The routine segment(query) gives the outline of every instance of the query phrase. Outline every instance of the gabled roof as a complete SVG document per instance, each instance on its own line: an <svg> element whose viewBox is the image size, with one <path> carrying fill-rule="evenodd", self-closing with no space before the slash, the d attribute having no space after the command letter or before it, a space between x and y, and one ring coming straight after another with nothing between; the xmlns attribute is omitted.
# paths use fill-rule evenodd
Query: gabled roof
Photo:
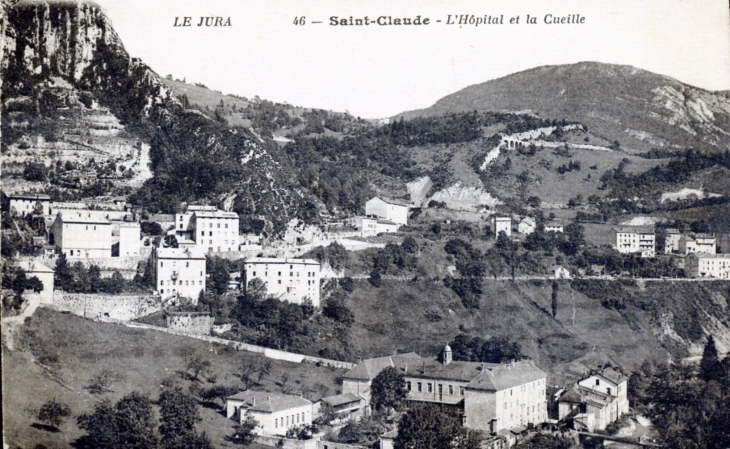
<svg viewBox="0 0 730 449"><path fill-rule="evenodd" d="M13 199L35 200L42 201L50 201L50 196L45 194L8 194L8 198L12 200Z"/></svg>
<svg viewBox="0 0 730 449"><path fill-rule="evenodd" d="M312 406L312 402L299 396L290 395L279 393L273 393L262 391L256 391L248 390L228 397L227 400L239 401L243 402L242 407L250 411L269 413L287 410L294 408L305 406Z"/></svg>
<svg viewBox="0 0 730 449"><path fill-rule="evenodd" d="M402 200L392 198L383 196L377 196L368 201L371 201L375 199L379 199L384 202L389 204L407 207L410 207L410 204Z"/></svg>
<svg viewBox="0 0 730 449"><path fill-rule="evenodd" d="M200 218L223 218L238 219L239 215L233 212L228 212L216 210L214 211L195 211L194 213L195 217Z"/></svg>
<svg viewBox="0 0 730 449"><path fill-rule="evenodd" d="M558 400L558 402L569 403L577 403L579 404L583 402L583 400L576 384L569 391L561 396Z"/></svg>
<svg viewBox="0 0 730 449"><path fill-rule="evenodd" d="M654 229L650 227L642 226L617 226L612 228L612 230L618 233L624 233L645 234L654 234Z"/></svg>
<svg viewBox="0 0 730 449"><path fill-rule="evenodd" d="M536 224L535 220L531 217L526 217L522 219L520 223L523 224L531 225L535 225Z"/></svg>
<svg viewBox="0 0 730 449"><path fill-rule="evenodd" d="M499 366L499 364L494 364L478 362L456 361L452 361L447 365L433 359L421 359L421 361L408 366L407 371L403 373L410 377L429 379L433 379L454 380L458 381L469 382L476 378L486 368Z"/></svg>
<svg viewBox="0 0 730 449"><path fill-rule="evenodd" d="M502 364L486 368L474 379L466 386L467 389L485 391L499 391L511 388L541 379L547 378L545 373L534 365L534 363L530 360L506 364Z"/></svg>
<svg viewBox="0 0 730 449"><path fill-rule="evenodd" d="M369 381L373 380L385 367L393 367L402 368L408 365L408 362L416 365L421 361L421 357L415 353L409 353L398 355L367 359L359 363L353 368L343 375L343 378L356 380Z"/></svg>
<svg viewBox="0 0 730 449"><path fill-rule="evenodd" d="M377 223L381 224L394 225L398 225L398 224L392 221L384 219L379 219L378 218Z"/></svg>
<svg viewBox="0 0 730 449"><path fill-rule="evenodd" d="M322 398L320 401L324 402L334 407L338 406L362 401L363 399L356 395L352 393L346 393Z"/></svg>

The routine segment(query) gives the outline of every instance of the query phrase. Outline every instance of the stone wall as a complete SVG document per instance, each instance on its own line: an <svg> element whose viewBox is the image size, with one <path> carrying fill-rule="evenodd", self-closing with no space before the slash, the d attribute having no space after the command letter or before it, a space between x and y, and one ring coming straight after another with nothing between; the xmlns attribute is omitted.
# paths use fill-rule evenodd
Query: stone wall
<svg viewBox="0 0 730 449"><path fill-rule="evenodd" d="M317 449L317 440L312 439L310 440L300 440L288 439L283 437L275 436L257 435L255 438L255 442L268 446L275 447L281 447L287 449Z"/></svg>
<svg viewBox="0 0 730 449"><path fill-rule="evenodd" d="M188 313L183 312L169 313L166 318L168 328L172 330L192 333L205 335L209 335L215 319L206 313L196 313L192 312Z"/></svg>
<svg viewBox="0 0 730 449"><path fill-rule="evenodd" d="M188 337L232 347L238 350L261 354L268 358L296 363L310 363L344 369L352 369L356 364L347 362L293 353L225 339L208 335L204 335L170 329L168 328L135 322L117 321L120 324L133 328L141 328L160 331L175 335Z"/></svg>
<svg viewBox="0 0 730 449"><path fill-rule="evenodd" d="M126 321L136 319L153 313L162 310L160 298L156 296L148 296L140 295L128 296L93 294L72 294L59 291L55 291L52 304L54 309L67 311L86 318L98 321Z"/></svg>
<svg viewBox="0 0 730 449"><path fill-rule="evenodd" d="M112 271L116 269L123 270L136 270L137 267L140 261L147 261L148 256L131 256L129 257L112 257L86 258L70 259L69 262L81 262L84 266L88 267L92 265L95 265L99 267L103 270L108 270Z"/></svg>

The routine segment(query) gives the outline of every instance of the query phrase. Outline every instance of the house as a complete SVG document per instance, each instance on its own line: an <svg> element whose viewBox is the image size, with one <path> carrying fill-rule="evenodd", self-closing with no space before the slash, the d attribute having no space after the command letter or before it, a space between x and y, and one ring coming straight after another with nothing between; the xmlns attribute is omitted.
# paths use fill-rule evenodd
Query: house
<svg viewBox="0 0 730 449"><path fill-rule="evenodd" d="M50 215L51 205L51 201L50 196L43 194L12 194L8 196L10 210L14 209L18 215L23 216L34 213L37 206L42 215Z"/></svg>
<svg viewBox="0 0 730 449"><path fill-rule="evenodd" d="M540 370L530 361L513 362L508 364L492 364L477 362L453 361L451 348L447 345L443 350L440 360L422 358L414 353L403 354L364 360L343 375L343 391L362 397L369 405L371 398L370 387L373 379L386 367L394 367L406 378L407 404L411 406L426 403L438 404L442 410L460 417L466 427L491 432L530 423L535 424L547 420L545 389L546 374Z"/></svg>
<svg viewBox="0 0 730 449"><path fill-rule="evenodd" d="M546 381L548 376L530 360L515 362L487 367L473 380L466 387L466 394L464 399L465 427L492 433L496 433L506 430L525 429L525 426L534 425L547 421Z"/></svg>
<svg viewBox="0 0 730 449"><path fill-rule="evenodd" d="M49 243L58 247L63 254L69 259L80 258L98 258L111 257L112 245L112 239L111 224L108 220L90 212L91 211L68 211L58 214L49 231Z"/></svg>
<svg viewBox="0 0 730 449"><path fill-rule="evenodd" d="M54 269L48 267L32 259L24 259L17 260L16 266L24 270L27 278L36 277L40 280L43 286L41 292L37 293L41 303L48 304L53 303L54 285ZM25 295L35 294L35 292L30 291L26 291Z"/></svg>
<svg viewBox="0 0 730 449"><path fill-rule="evenodd" d="M671 228L666 229L665 246L664 252L667 254L679 252L679 243L682 236L678 229Z"/></svg>
<svg viewBox="0 0 730 449"><path fill-rule="evenodd" d="M394 449L394 441L397 436L399 430L395 429L380 436L380 449Z"/></svg>
<svg viewBox="0 0 730 449"><path fill-rule="evenodd" d="M498 238L500 233L504 232L507 237L511 236L511 217L506 217L495 216L491 219L495 238Z"/></svg>
<svg viewBox="0 0 730 449"><path fill-rule="evenodd" d="M111 221L112 243L112 257L131 257L140 255L141 228L139 223L135 222Z"/></svg>
<svg viewBox="0 0 730 449"><path fill-rule="evenodd" d="M518 225L518 231L520 234L527 235L532 234L536 228L536 224L535 220L531 217L524 217Z"/></svg>
<svg viewBox="0 0 730 449"><path fill-rule="evenodd" d="M218 210L215 206L201 205L190 205L184 213L175 214L175 220L174 229L175 235L190 240L195 241L197 246L210 253L237 251L240 243L238 234L239 226L239 217L237 213Z"/></svg>
<svg viewBox="0 0 730 449"><path fill-rule="evenodd" d="M409 206L406 202L399 200L383 197L375 197L366 202L365 207L365 214L369 216L373 216L399 224L403 225L407 225Z"/></svg>
<svg viewBox="0 0 730 449"><path fill-rule="evenodd" d="M184 247L186 248L155 248L150 257L151 269L155 280L156 290L163 296L174 296L191 298L195 304L201 291L205 292L206 270L206 257L198 248Z"/></svg>
<svg viewBox="0 0 730 449"><path fill-rule="evenodd" d="M632 253L639 253L643 257L653 257L655 253L655 234L653 229L646 227L634 226L636 227L615 227L611 229L611 241L614 242L613 247L621 253L627 254Z"/></svg>
<svg viewBox="0 0 730 449"><path fill-rule="evenodd" d="M352 393L344 393L339 395L329 396L321 399L315 402L313 406L313 413L315 417L320 415L321 409L325 404L331 407L336 414L344 419L355 418L363 416L366 408L364 399Z"/></svg>
<svg viewBox="0 0 730 449"><path fill-rule="evenodd" d="M373 216L358 216L347 219L348 224L354 227L361 232L361 236L365 237L377 235L383 233L393 233L398 231L400 224L393 221L380 218Z"/></svg>
<svg viewBox="0 0 730 449"><path fill-rule="evenodd" d="M250 258L245 261L243 284L245 288L252 279L257 278L266 283L267 293L281 300L298 304L303 304L308 297L314 307L319 307L320 301L320 265L316 260L310 259L257 258Z"/></svg>
<svg viewBox="0 0 730 449"><path fill-rule="evenodd" d="M617 420L623 415L629 412L629 405L627 393L628 389L628 377L608 367L579 381L566 393L558 399L559 420L571 420L580 428L584 428L589 431L604 430L608 424Z"/></svg>
<svg viewBox="0 0 730 449"><path fill-rule="evenodd" d="M716 238L713 236L705 234L697 234L695 235L686 236L682 235L679 240L679 253L686 255L693 253L701 253L716 254Z"/></svg>
<svg viewBox="0 0 730 449"><path fill-rule="evenodd" d="M571 275L569 270L566 268L562 266L554 266L553 269L554 275L554 279L571 279Z"/></svg>
<svg viewBox="0 0 730 449"><path fill-rule="evenodd" d="M710 254L702 252L694 252L685 257L685 271L691 278L702 278L706 277L724 279L730 279L730 254Z"/></svg>
<svg viewBox="0 0 730 449"><path fill-rule="evenodd" d="M546 222L543 226L544 232L563 233L564 233L564 226L562 223L554 221L548 221L550 222Z"/></svg>
<svg viewBox="0 0 730 449"><path fill-rule="evenodd" d="M232 418L242 424L249 415L259 423L254 432L265 435L286 435L287 430L293 427L311 424L313 419L312 402L299 396L248 390L231 396L226 399L226 418Z"/></svg>

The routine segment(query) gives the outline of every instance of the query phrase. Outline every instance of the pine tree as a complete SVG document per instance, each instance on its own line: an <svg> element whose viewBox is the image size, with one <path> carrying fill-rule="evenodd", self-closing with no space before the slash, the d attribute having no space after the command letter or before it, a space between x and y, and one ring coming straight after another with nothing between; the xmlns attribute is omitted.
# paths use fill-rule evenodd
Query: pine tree
<svg viewBox="0 0 730 449"><path fill-rule="evenodd" d="M553 318L555 318L557 313L558 303L558 295L559 285L557 281L552 282L552 300L551 304L552 310L552 314Z"/></svg>
<svg viewBox="0 0 730 449"><path fill-rule="evenodd" d="M710 335L705 346L700 364L700 377L707 382L712 380L721 381L724 376L724 369L719 359L717 350L713 336Z"/></svg>

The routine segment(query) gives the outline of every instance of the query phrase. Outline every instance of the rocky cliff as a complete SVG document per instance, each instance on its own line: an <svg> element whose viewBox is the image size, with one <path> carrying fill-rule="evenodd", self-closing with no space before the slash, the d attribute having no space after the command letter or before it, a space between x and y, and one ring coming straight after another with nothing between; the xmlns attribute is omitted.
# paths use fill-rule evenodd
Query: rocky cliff
<svg viewBox="0 0 730 449"><path fill-rule="evenodd" d="M24 0L13 6L4 5L7 12L2 31L5 38L1 70L4 82L3 112L13 112L12 124L4 125L3 131L14 125L16 132L3 132L3 145L7 150L16 148L22 129L52 115L59 109L68 109L81 115L85 107L74 100L90 95L86 108L105 107L133 134L150 147L150 157L154 176L130 199L155 211L173 212L179 201L227 202L238 212L268 219L270 231L280 231L296 213L301 196L292 185L294 178L274 146L248 130L229 128L225 123L211 119L194 110L186 110L150 67L137 58L130 57L103 10L94 2L59 0ZM64 102L57 107L48 107L47 97L58 94L50 88L59 86L59 79L64 81Z"/></svg>

